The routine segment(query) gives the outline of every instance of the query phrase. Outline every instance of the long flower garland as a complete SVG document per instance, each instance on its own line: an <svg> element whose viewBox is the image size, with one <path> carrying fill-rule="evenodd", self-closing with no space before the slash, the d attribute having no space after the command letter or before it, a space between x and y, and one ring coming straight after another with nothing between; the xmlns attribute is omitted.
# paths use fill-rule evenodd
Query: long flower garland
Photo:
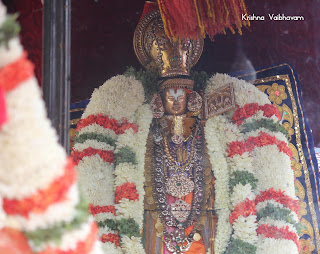
<svg viewBox="0 0 320 254"><path fill-rule="evenodd" d="M220 254L227 250L231 253L257 253L266 254L271 250L279 249L278 254L286 248L288 253L298 253L296 224L298 220L297 212L298 208L293 185L294 177L290 164L291 152L288 146L283 127L279 123L280 114L264 94L252 85L240 80L219 74L209 80L206 92L211 93L218 87L233 83L235 89L237 109L208 120L205 127L205 134L209 156L215 177L215 206L218 216L217 231L215 241L215 253ZM78 126L78 133L74 150L75 159L78 164L78 169L84 192L87 192L89 200L92 204L90 209L99 223L101 240L110 253L121 253L120 248L126 253L144 253L141 243L140 234L143 223L144 175L144 166L145 143L152 117L148 105L142 105L143 101L138 93L141 92L141 84L131 77L118 76L111 79L93 93L90 104ZM105 160L102 151L114 154L113 160ZM97 183L104 183L102 194L93 193L98 190ZM122 102L129 96L132 103L130 108ZM128 95L128 87L136 93ZM280 175L288 181L279 180ZM269 244L277 247L267 248ZM114 87L120 89L115 92ZM133 102L132 98L139 98ZM115 106L119 102L120 108ZM105 179L101 181L103 174Z"/></svg>
<svg viewBox="0 0 320 254"><path fill-rule="evenodd" d="M228 219L219 217L216 239L215 254L224 253L227 249L231 253L282 253L285 248L285 253L298 253L298 236L295 227L298 220L298 206L294 191L294 177L291 167L291 153L283 129L279 123L280 115L275 106L271 105L266 96L253 86L243 81L222 74L218 74L210 79L206 92L211 93L214 89L232 82L235 89L237 110L208 120L206 126L206 139L208 143L209 155L213 165L219 163L218 167L212 167L216 178L216 209L224 214L230 214ZM212 137L223 141L218 144ZM232 226L232 233L226 229ZM227 167L225 163L225 153L227 157ZM216 154L221 154L220 159ZM271 244L272 248L267 247Z"/></svg>
<svg viewBox="0 0 320 254"><path fill-rule="evenodd" d="M91 100L76 129L77 133L72 154L77 167L82 191L87 197L90 203L90 210L99 224L99 235L106 253L122 253L121 249L128 253L144 253L140 237L143 224L144 203L144 158L147 135L152 118L151 112L148 105L142 105L144 99L142 85L132 77L116 76L108 81L93 93Z"/></svg>
<svg viewBox="0 0 320 254"><path fill-rule="evenodd" d="M0 159L0 206L1 226L8 232L13 229L22 232L26 238L20 240L28 239L28 250L16 248L19 253L29 252L45 254L101 253L101 249L96 238L96 225L89 216L87 209L87 203L80 199L76 181L76 173L72 161L67 159L65 151L58 143L56 133L46 115L45 108L40 89L34 76L33 65L27 58L27 54L23 50L18 38L7 34L11 30L6 28L13 28L17 26L11 16L6 16L6 10L0 1L0 117L0 144L1 148ZM4 246L6 241L1 241L1 250L11 247ZM6 238L14 238L13 233Z"/></svg>

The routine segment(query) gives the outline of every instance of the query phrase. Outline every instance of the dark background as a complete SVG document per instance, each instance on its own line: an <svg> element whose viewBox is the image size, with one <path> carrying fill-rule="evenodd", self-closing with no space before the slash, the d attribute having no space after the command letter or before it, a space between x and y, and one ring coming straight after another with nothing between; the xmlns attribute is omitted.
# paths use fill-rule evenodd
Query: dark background
<svg viewBox="0 0 320 254"><path fill-rule="evenodd" d="M273 0L269 1L253 0L246 0L248 9L251 14L267 16L265 21L251 21L251 25L248 29L244 28L242 36L229 32L225 35L217 35L213 42L206 38L204 51L198 63L193 69L204 71L211 74L218 72L228 72L259 68L280 63L290 63L297 71L302 89L304 107L313 132L316 146L320 146L320 89L319 85L320 77L320 0ZM123 73L128 66L141 67L133 51L132 41L134 30L139 20L144 4L144 0L72 0L72 25L71 78L72 94L71 101L76 102L90 97L93 90L103 84L105 80L117 74ZM4 0L11 12L19 11L23 29L22 41L29 53L30 58L37 64L36 74L41 81L41 37L42 5L40 0ZM300 15L304 17L305 21L270 21L267 14Z"/></svg>

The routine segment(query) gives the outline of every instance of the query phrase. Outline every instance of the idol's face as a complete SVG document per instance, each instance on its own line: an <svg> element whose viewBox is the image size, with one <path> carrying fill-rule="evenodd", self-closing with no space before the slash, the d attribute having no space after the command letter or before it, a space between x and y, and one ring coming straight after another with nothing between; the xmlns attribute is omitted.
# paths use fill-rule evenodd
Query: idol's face
<svg viewBox="0 0 320 254"><path fill-rule="evenodd" d="M186 89L166 89L164 93L164 99L163 97L164 102L163 102L166 116L167 115L182 115L186 113L187 111L187 94L185 90Z"/></svg>

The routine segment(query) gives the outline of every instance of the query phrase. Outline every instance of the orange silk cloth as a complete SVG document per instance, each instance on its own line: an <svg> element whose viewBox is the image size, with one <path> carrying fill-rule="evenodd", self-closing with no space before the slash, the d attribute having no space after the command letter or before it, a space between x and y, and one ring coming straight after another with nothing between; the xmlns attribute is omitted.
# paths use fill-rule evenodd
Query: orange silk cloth
<svg viewBox="0 0 320 254"><path fill-rule="evenodd" d="M186 252L183 253L187 254L205 254L205 247L201 237L201 239L200 240L192 243L190 249ZM184 199L192 208L192 202L193 194L192 192L183 198L181 199ZM191 233L194 226L194 225L191 226L185 229L185 234L188 235Z"/></svg>

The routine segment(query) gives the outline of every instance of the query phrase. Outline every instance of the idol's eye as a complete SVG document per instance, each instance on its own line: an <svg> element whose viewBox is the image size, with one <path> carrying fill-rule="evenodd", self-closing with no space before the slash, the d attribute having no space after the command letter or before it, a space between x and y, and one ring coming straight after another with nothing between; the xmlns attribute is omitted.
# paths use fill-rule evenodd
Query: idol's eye
<svg viewBox="0 0 320 254"><path fill-rule="evenodd" d="M172 96L170 96L167 98L171 101L174 101L176 99Z"/></svg>
<svg viewBox="0 0 320 254"><path fill-rule="evenodd" d="M183 101L184 97L183 95L182 95L178 97L178 101L181 101L179 102Z"/></svg>

